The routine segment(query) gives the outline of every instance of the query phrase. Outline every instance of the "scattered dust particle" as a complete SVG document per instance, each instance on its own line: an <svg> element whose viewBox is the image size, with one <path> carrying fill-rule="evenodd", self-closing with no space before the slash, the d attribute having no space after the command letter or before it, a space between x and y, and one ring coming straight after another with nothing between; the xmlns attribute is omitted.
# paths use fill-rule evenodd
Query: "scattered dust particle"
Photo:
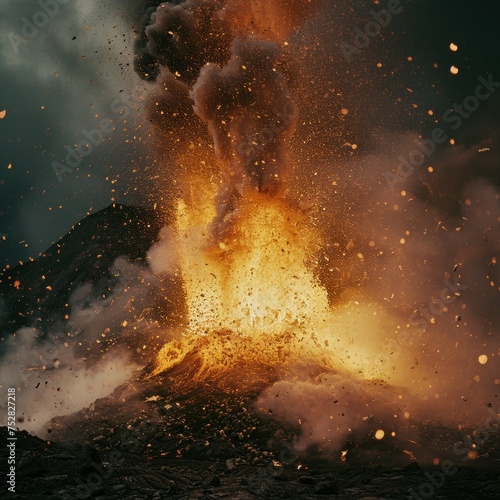
<svg viewBox="0 0 500 500"><path fill-rule="evenodd" d="M488 358L487 355L483 355L485 354L478 356L478 360L480 364L484 365L488 362Z"/></svg>

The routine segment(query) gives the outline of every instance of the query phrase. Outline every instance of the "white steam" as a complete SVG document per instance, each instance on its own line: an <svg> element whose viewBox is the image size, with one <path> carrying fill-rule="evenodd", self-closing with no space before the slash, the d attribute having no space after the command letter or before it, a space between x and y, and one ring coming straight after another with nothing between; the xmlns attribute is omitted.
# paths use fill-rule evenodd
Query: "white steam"
<svg viewBox="0 0 500 500"><path fill-rule="evenodd" d="M113 289L104 293L88 283L77 288L70 297L66 321L60 322L45 331L28 327L21 328L9 339L0 369L0 377L3 387L15 387L17 391L16 407L19 427L43 436L46 430L44 426L52 417L70 414L109 394L119 385L129 379L133 372L145 365L153 352L151 340L159 331L158 326L145 320L140 313L150 304L152 295L157 291L158 281L146 267L128 262L125 258L119 257L114 264L110 273L118 280Z"/></svg>

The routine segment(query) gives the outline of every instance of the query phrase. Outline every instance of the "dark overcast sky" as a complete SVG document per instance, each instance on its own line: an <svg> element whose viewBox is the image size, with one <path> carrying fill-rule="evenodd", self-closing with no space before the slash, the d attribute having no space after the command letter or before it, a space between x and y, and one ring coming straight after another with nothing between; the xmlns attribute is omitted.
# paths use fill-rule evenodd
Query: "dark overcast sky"
<svg viewBox="0 0 500 500"><path fill-rule="evenodd" d="M31 20L41 12L40 2L24 0L0 0L0 110L8 111L0 126L0 266L36 256L56 241L89 212L99 210L112 202L145 204L153 202L151 195L162 169L168 169L168 160L157 157L153 144L148 143L147 118L129 102L127 118L119 115L117 100L136 89L140 92L148 87L133 72L133 49L134 31L146 3L111 0L72 0L58 6L53 18L26 43L19 42L26 19ZM495 1L466 1L400 0L405 9L369 47L348 65L342 59L338 43L352 41L354 27L366 25L371 8L379 9L388 2L359 1L352 7L352 1L329 2L327 15L321 16L321 25L308 24L307 30L318 30L325 60L314 63L336 65L332 71L349 98L365 106L366 112L387 129L408 130L424 134L435 126L426 113L428 109L444 110L455 102L460 102L473 91L479 76L491 74L500 82L498 16ZM499 145L498 113L500 100L500 88L456 133L457 141L467 147L487 139ZM61 183L51 165L54 161L65 163L68 147L72 148L104 119L112 120L116 128L70 173L65 174ZM411 99L420 105L415 112L378 113L393 97L408 87L413 88ZM365 90L371 83L368 77L376 58L394 68L394 78L387 81L387 88ZM453 77L448 70L452 64L459 68L459 74ZM452 41L460 47L457 53L448 48ZM497 174L490 175L492 181L498 184ZM492 148L492 154L498 155L498 149Z"/></svg>

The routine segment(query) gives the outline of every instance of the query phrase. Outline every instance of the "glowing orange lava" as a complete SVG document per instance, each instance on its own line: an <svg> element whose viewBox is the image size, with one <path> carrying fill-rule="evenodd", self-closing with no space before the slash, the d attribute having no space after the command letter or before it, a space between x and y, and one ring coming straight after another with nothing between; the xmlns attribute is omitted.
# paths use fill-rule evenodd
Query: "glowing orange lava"
<svg viewBox="0 0 500 500"><path fill-rule="evenodd" d="M241 200L238 207L224 223L228 225L223 240L215 241L210 230L210 224L215 215L214 206L201 197L196 205L189 207L184 201L178 204L177 225L180 262L187 300L189 319L189 331L196 333L207 333L214 330L227 329L246 335L279 333L299 329L311 330L317 319L324 316L329 307L327 294L314 275L314 253L318 246L319 236L299 210L289 205L282 200L255 192L251 192Z"/></svg>
<svg viewBox="0 0 500 500"><path fill-rule="evenodd" d="M189 351L198 348L205 356L204 364L211 364L222 370L224 365L218 353L221 347L217 335L209 342L199 337L219 332L232 332L233 336L252 338L251 342L241 340L225 343L224 351L239 351L243 359L248 360L252 349L262 362L272 365L276 362L276 345L289 336L290 342L288 359L322 359L321 365L367 379L397 377L396 364L408 363L404 356L399 355L392 360L386 348L389 330L396 330L390 319L380 307L352 300L333 310L330 305L327 291L315 274L317 266L316 256L321 244L321 233L301 210L282 199L253 191L248 192L238 200L236 209L228 214L222 223L223 230L214 231L216 216L215 194L216 186L206 182L196 185L191 194L177 204L175 239L171 244L177 249L177 265L183 281L187 312L187 339L164 347L159 356L155 373L169 369L182 361Z"/></svg>

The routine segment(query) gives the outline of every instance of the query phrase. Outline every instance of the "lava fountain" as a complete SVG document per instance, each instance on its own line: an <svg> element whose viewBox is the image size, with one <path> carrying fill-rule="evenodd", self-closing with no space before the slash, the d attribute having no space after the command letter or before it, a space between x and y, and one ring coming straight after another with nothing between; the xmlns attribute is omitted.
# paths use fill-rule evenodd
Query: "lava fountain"
<svg viewBox="0 0 500 500"><path fill-rule="evenodd" d="M368 378L384 378L396 371L394 366L384 365L379 342L383 332L384 312L372 306L353 302L334 309L330 306L327 289L323 286L315 272L318 266L317 253L321 246L321 233L300 209L282 198L251 189L239 199L237 207L223 219L224 235L221 239L213 235L214 222L217 218L216 194L208 192L199 187L194 198L178 202L176 227L168 240L168 245L176 249L175 259L183 281L187 313L186 332L188 338L182 357L175 357L177 364L193 347L193 338L217 332L231 332L234 336L254 339L246 344L242 361L250 356L248 350L254 349L263 363L269 355L269 363L274 364L276 347L282 348L282 334L293 340L287 349L290 359L281 361L301 360L314 364L322 358L322 365ZM172 366L171 351L179 348L168 343L159 355L156 373ZM373 339L360 339L360 331L369 332ZM212 356L208 354L207 365Z"/></svg>

